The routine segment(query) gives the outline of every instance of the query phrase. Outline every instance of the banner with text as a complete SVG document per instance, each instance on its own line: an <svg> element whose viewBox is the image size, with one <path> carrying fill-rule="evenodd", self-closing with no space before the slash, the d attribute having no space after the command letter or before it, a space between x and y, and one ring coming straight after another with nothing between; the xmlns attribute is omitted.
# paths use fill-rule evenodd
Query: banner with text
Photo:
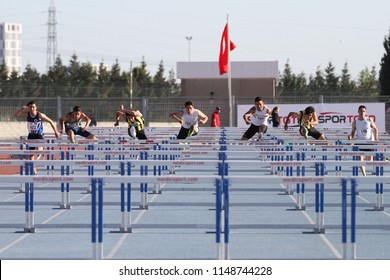
<svg viewBox="0 0 390 280"><path fill-rule="evenodd" d="M309 106L313 106L318 117L319 123L316 127L320 129L343 129L352 127L352 123L358 116L358 108L361 104L367 106L367 116L371 117L380 132L385 132L385 103L369 103L363 104L359 103L321 103L319 104L265 104L272 110L275 106L279 106L279 115L282 128L285 123L287 116L290 112L299 112ZM238 105L237 114L237 121L238 127L249 127L245 123L243 116L254 104L249 105ZM291 118L289 125L297 125L297 118Z"/></svg>

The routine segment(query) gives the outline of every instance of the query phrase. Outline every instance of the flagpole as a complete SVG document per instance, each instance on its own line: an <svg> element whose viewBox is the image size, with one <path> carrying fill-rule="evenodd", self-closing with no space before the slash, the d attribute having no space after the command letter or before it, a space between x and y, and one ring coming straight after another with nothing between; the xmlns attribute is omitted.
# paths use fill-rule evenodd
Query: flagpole
<svg viewBox="0 0 390 280"><path fill-rule="evenodd" d="M230 51L230 43L229 28L228 29L227 35L228 41L227 39L227 44L228 52L227 50L228 56L228 88L229 106L229 127L232 127L233 125L233 120L232 101L231 82L231 70ZM227 13L227 20L228 28L229 26L229 16Z"/></svg>

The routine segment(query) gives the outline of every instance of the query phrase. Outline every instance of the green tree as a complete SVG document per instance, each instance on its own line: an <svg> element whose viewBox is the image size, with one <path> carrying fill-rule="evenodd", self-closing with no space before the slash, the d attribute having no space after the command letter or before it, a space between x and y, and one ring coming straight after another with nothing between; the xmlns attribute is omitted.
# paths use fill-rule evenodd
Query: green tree
<svg viewBox="0 0 390 280"><path fill-rule="evenodd" d="M73 54L69 62L69 66L67 68L69 79L71 83L72 89L72 95L75 96L79 96L81 95L79 91L80 80L80 70L81 66L77 56L76 54Z"/></svg>
<svg viewBox="0 0 390 280"><path fill-rule="evenodd" d="M80 67L78 76L80 81L79 85L81 94L86 97L94 96L95 90L95 86L97 83L97 73L94 68L90 62L84 62L86 63L82 63Z"/></svg>
<svg viewBox="0 0 390 280"><path fill-rule="evenodd" d="M110 73L107 67L104 63L104 61L102 61L99 65L98 73L97 73L98 78L98 82L101 83L108 83L110 80Z"/></svg>
<svg viewBox="0 0 390 280"><path fill-rule="evenodd" d="M325 89L328 93L329 95L333 95L337 94L338 90L339 77L335 75L335 68L331 62L329 62L327 67L325 69Z"/></svg>
<svg viewBox="0 0 390 280"><path fill-rule="evenodd" d="M175 76L176 76L174 69L172 69L169 71L168 82L167 80L170 90L169 96L176 96L180 95L180 86L177 84Z"/></svg>
<svg viewBox="0 0 390 280"><path fill-rule="evenodd" d="M110 83L111 81L110 90L110 96L125 97L129 96L129 91L128 80L125 74L121 73L121 69L118 60L116 60L116 62L112 65L110 77Z"/></svg>
<svg viewBox="0 0 390 280"><path fill-rule="evenodd" d="M10 96L9 91L11 87L9 82L8 69L5 60L3 60L1 65L0 66L0 96L3 97Z"/></svg>
<svg viewBox="0 0 390 280"><path fill-rule="evenodd" d="M380 67L379 76L380 90L380 94L383 95L390 95L390 28L389 30L389 35L385 36L383 44L385 51L385 52L381 60Z"/></svg>
<svg viewBox="0 0 390 280"><path fill-rule="evenodd" d="M352 95L354 90L356 86L354 81L351 80L351 76L349 72L348 65L347 61L344 65L340 79L340 91L341 95L345 96L346 95Z"/></svg>
<svg viewBox="0 0 390 280"><path fill-rule="evenodd" d="M308 86L313 94L318 95L324 94L325 83L325 79L322 72L320 68L320 66L318 66L316 71L315 76L310 76L309 80L309 84Z"/></svg>
<svg viewBox="0 0 390 280"><path fill-rule="evenodd" d="M110 72L107 68L107 67L104 63L104 61L102 61L99 65L99 67L97 75L98 79L96 91L97 91L96 94L98 97L107 97L109 92L110 80Z"/></svg>
<svg viewBox="0 0 390 280"><path fill-rule="evenodd" d="M140 66L136 67L133 68L133 77L135 82L133 85L133 92L134 92L136 96L148 96L149 94L148 92L152 84L152 79L149 72L147 70L147 65L144 59L143 57L143 59Z"/></svg>
<svg viewBox="0 0 390 280"><path fill-rule="evenodd" d="M163 61L160 62L160 63L157 71L153 78L152 82L153 84L153 96L165 96L169 95L169 87L167 82L164 76L164 73L165 69L164 68Z"/></svg>
<svg viewBox="0 0 390 280"><path fill-rule="evenodd" d="M21 77L24 90L26 96L30 96L32 97L39 96L41 87L41 80L40 75L36 69L31 66L31 64L28 64L25 69Z"/></svg>
<svg viewBox="0 0 390 280"><path fill-rule="evenodd" d="M9 95L14 97L19 96L23 96L23 89L21 77L20 77L18 72L16 70L12 70L10 74L8 82L9 84L8 96Z"/></svg>
<svg viewBox="0 0 390 280"><path fill-rule="evenodd" d="M379 84L379 80L377 78L378 74L375 65L373 65L370 72L370 80L369 80L373 96L374 95L378 95L379 91L378 92Z"/></svg>
<svg viewBox="0 0 390 280"><path fill-rule="evenodd" d="M373 66L371 70L371 71L366 67L359 73L358 80L358 90L361 95L375 95L377 91L377 87L376 72L375 66Z"/></svg>
<svg viewBox="0 0 390 280"><path fill-rule="evenodd" d="M301 73L295 76L295 85L294 90L296 91L296 95L302 96L306 96L309 95L307 84L307 80L306 76L304 72L301 72Z"/></svg>
<svg viewBox="0 0 390 280"><path fill-rule="evenodd" d="M45 91L45 95L48 97L53 96L73 96L73 92L71 88L71 84L69 83L68 72L68 68L64 65L60 56L57 56L56 60L54 65L50 67L47 76L48 87Z"/></svg>
<svg viewBox="0 0 390 280"><path fill-rule="evenodd" d="M20 80L20 77L17 71L15 70L13 70L10 74L9 80L11 81L11 82Z"/></svg>
<svg viewBox="0 0 390 280"><path fill-rule="evenodd" d="M54 82L64 82L68 80L68 70L66 66L64 65L60 56L57 56L56 60L54 65L50 67L48 73L48 77Z"/></svg>
<svg viewBox="0 0 390 280"><path fill-rule="evenodd" d="M82 63L80 68L79 71L79 79L85 83L90 84L95 83L98 79L98 75L94 68L90 62L84 62L86 63Z"/></svg>
<svg viewBox="0 0 390 280"><path fill-rule="evenodd" d="M112 83L116 83L119 84L122 80L121 73L121 69L118 60L116 60L116 62L112 65L111 69L110 80Z"/></svg>
<svg viewBox="0 0 390 280"><path fill-rule="evenodd" d="M2 81L3 82L8 80L9 79L8 72L8 68L6 64L5 60L3 60L1 65L0 66L0 81Z"/></svg>
<svg viewBox="0 0 390 280"><path fill-rule="evenodd" d="M289 63L288 59L285 65L283 73L280 75L279 79L278 88L280 92L280 94L285 96L289 95L293 95L295 93L296 77L293 73Z"/></svg>

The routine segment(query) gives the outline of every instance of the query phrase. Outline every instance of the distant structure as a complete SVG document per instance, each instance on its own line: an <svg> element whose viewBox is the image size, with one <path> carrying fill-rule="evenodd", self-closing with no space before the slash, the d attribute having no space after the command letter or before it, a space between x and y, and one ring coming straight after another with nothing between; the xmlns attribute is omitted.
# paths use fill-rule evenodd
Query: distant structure
<svg viewBox="0 0 390 280"><path fill-rule="evenodd" d="M49 11L48 24L47 22L48 27L47 44L47 57L46 72L48 72L51 66L53 66L55 62L57 53L57 34L56 27L57 23L56 18L56 9L54 4L54 0L51 0L50 3L48 13Z"/></svg>
<svg viewBox="0 0 390 280"><path fill-rule="evenodd" d="M245 97L261 96L264 97L275 97L275 93L276 81L278 77L278 61L234 61L231 62L232 94L236 96ZM177 78L181 80L181 96L205 96L211 99L223 98L228 96L228 91L227 74L219 75L218 62L177 62Z"/></svg>
<svg viewBox="0 0 390 280"><path fill-rule="evenodd" d="M0 66L4 61L8 69L9 73L16 71L20 76L22 73L22 25L14 23L0 23Z"/></svg>

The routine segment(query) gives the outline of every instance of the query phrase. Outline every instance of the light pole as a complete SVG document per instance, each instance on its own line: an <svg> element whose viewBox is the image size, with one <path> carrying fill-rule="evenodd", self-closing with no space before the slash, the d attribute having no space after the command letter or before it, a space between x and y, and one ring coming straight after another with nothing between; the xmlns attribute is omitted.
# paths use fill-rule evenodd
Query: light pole
<svg viewBox="0 0 390 280"><path fill-rule="evenodd" d="M133 91L133 72L132 61L130 61L130 109L132 109L132 105Z"/></svg>
<svg viewBox="0 0 390 280"><path fill-rule="evenodd" d="M190 45L192 38L192 36L186 36L187 37L185 37L187 41L188 39L188 61L190 61L190 47L191 43Z"/></svg>

